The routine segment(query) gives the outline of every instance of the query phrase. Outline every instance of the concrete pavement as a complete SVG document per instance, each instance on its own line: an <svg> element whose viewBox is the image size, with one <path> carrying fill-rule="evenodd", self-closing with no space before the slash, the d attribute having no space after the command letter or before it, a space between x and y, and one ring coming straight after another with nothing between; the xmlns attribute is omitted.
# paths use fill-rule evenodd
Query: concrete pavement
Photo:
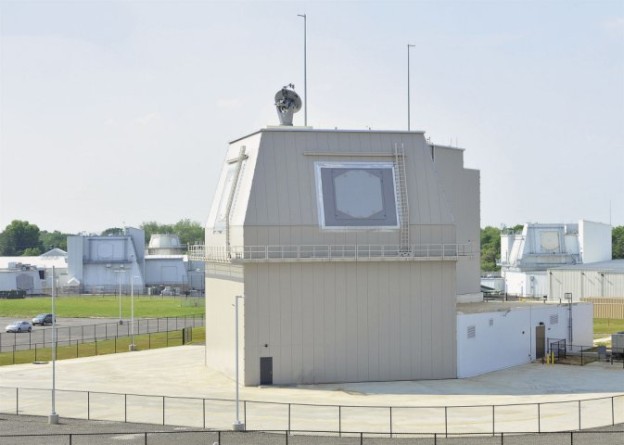
<svg viewBox="0 0 624 445"><path fill-rule="evenodd" d="M243 387L240 391L240 400L246 400L245 414L249 429L325 429L329 431L430 432L458 432L467 425L470 432L493 431L557 431L578 429L579 418L583 429L624 422L624 369L620 366L597 362L584 366L530 364L467 379L452 380L316 385L289 387ZM143 395L134 397L91 395L88 402L91 418L152 423L160 423L165 416L167 424L224 429L230 428L234 419L234 382L222 374L204 366L204 347L189 345L178 347L60 361L56 364L58 412L61 417L87 417L86 393L73 393L68 390ZM32 390L19 389L19 411L25 414L44 415L49 412L49 390L51 386L51 364L27 364L0 367L0 412L15 413L14 388L36 388Z"/></svg>

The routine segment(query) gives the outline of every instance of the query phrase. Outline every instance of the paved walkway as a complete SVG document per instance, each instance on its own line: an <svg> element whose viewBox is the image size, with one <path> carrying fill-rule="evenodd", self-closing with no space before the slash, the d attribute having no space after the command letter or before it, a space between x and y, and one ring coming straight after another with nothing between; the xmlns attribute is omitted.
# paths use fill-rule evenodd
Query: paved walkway
<svg viewBox="0 0 624 445"><path fill-rule="evenodd" d="M484 406L469 412L461 408L454 408L446 414L439 409L418 409L419 428L427 432L440 432L440 418L450 413L456 429L466 416L475 418L475 431L492 431L492 405L525 404L543 404L541 431L551 431L577 428L580 409L583 428L602 426L614 416L613 423L624 422L624 371L621 364L595 363L585 366L529 364L468 379L454 380L316 385L289 387L243 387L240 391L240 400L247 400L246 413L250 429L287 429L305 429L325 423L327 430L366 431L387 427L387 407L396 407L389 420L395 431L415 431L409 422L414 413L405 407ZM56 364L57 390L67 390L206 399L225 399L225 402L210 402L203 416L201 403L192 401L185 404L167 399L167 423L197 427L206 426L221 429L231 428L234 417L235 382L221 374L204 366L204 347L193 345L61 361ZM45 415L49 412L49 390L51 386L51 364L27 364L0 367L0 412L15 413L14 391L5 388L41 388L44 392L21 391L19 398L20 413ZM133 398L129 401L116 398L100 399L92 395L90 399L92 418L124 420L124 408L134 422L161 423L164 403L155 397ZM496 430L532 431L536 428L535 405L496 408ZM67 404L56 409L61 417L85 417L85 395L79 394L72 399L66 394L56 397ZM330 407L293 408L292 418L285 405L268 405L259 402L325 405L334 405ZM573 402L554 404L548 402L575 401L602 398L600 402ZM335 405L366 407L359 409L344 408L339 415Z"/></svg>

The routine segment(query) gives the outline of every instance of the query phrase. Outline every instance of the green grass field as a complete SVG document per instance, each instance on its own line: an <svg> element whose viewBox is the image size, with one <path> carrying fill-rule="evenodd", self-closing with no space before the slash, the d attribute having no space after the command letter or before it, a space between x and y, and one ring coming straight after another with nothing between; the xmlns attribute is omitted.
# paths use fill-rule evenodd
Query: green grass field
<svg viewBox="0 0 624 445"><path fill-rule="evenodd" d="M157 317L173 317L204 314L204 298L190 297L164 297L134 296L134 314L136 318ZM114 318L119 316L119 297L112 295L94 296L60 296L56 298L56 311L57 317L109 317ZM0 299L0 316L29 319L38 314L51 312L51 297L34 297L22 299ZM121 296L121 310L123 318L131 318L131 296Z"/></svg>
<svg viewBox="0 0 624 445"><path fill-rule="evenodd" d="M610 336L612 333L624 331L624 320L620 319L610 319L594 318L594 338L598 338Z"/></svg>

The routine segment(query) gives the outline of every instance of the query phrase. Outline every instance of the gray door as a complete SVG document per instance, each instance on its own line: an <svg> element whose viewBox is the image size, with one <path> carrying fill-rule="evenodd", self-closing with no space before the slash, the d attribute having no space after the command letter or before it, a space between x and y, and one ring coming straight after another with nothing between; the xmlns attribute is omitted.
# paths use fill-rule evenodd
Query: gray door
<svg viewBox="0 0 624 445"><path fill-rule="evenodd" d="M544 358L545 354L545 325L537 325L535 331L536 345L536 359L540 359Z"/></svg>
<svg viewBox="0 0 624 445"><path fill-rule="evenodd" d="M272 385L273 383L272 357L260 357L260 385Z"/></svg>

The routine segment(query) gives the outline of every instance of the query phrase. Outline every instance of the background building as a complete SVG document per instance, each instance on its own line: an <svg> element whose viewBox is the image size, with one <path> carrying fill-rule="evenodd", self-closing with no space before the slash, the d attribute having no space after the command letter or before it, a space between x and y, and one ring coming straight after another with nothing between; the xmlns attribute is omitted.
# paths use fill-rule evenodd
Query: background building
<svg viewBox="0 0 624 445"><path fill-rule="evenodd" d="M20 290L25 291L27 295L50 294L52 284L50 278L53 266L56 271L58 286L66 286L68 279L67 273L68 263L68 253L60 249L56 248L38 256L0 257L0 291Z"/></svg>
<svg viewBox="0 0 624 445"><path fill-rule="evenodd" d="M63 288L65 292L76 293L117 293L130 294L132 284L135 292L159 295L164 291L166 295L202 295L204 287L204 262L189 261L177 235L165 234L156 234L151 236L148 250L145 249L144 230L135 228L125 228L122 235L101 236L97 235L80 235L68 237L68 279ZM133 283L129 281L134 277Z"/></svg>
<svg viewBox="0 0 624 445"><path fill-rule="evenodd" d="M612 260L611 227L607 224L580 220L578 224L541 224L531 223L525 224L521 233L508 232L501 234L501 275L504 280L506 293L518 296L540 298L547 296L552 300L557 300L561 297L550 281L548 271L558 267L592 263Z"/></svg>

